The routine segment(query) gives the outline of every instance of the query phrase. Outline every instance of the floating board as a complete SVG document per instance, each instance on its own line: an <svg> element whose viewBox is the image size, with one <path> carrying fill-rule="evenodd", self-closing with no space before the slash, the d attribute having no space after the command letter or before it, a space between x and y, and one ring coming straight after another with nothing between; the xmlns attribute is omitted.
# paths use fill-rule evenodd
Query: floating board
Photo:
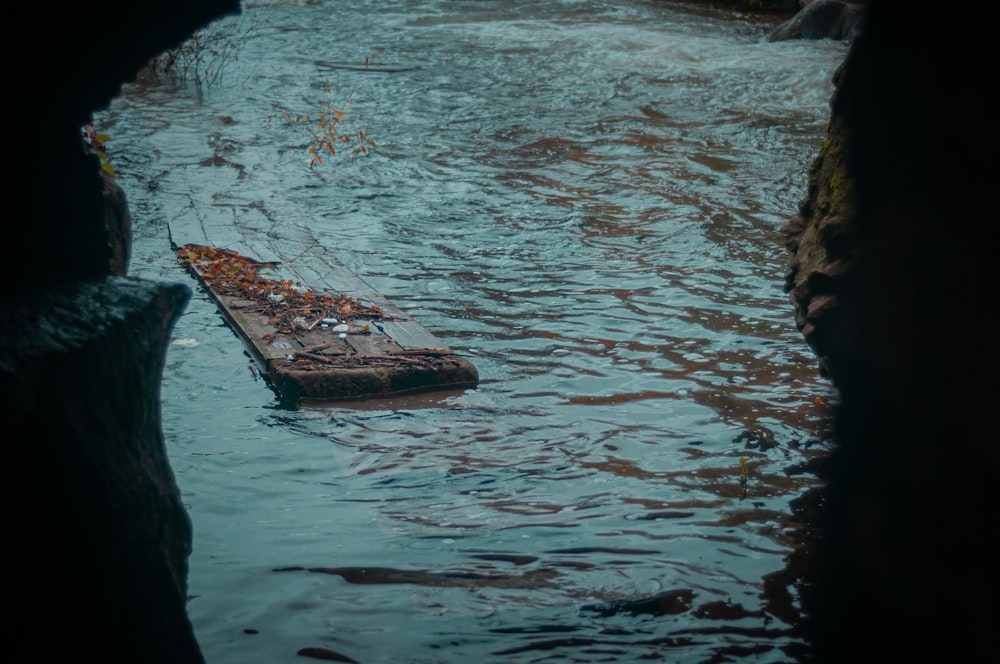
<svg viewBox="0 0 1000 664"><path fill-rule="evenodd" d="M431 333L314 244L313 259L298 262L301 256L282 262L228 247L190 242L178 244L172 224L170 237L178 258L218 306L225 319L244 342L260 370L283 404L294 406L302 403L369 399L440 390L453 390L474 387L479 383L476 367L447 347ZM303 272L328 284L341 284L337 289L304 286ZM316 254L323 255L321 267L317 266Z"/></svg>

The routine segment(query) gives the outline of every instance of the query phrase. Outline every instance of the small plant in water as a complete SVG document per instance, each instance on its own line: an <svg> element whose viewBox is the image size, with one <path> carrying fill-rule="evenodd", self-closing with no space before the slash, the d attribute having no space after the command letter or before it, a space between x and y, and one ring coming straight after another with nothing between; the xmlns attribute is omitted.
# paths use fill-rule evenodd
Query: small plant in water
<svg viewBox="0 0 1000 664"><path fill-rule="evenodd" d="M337 155L339 151L350 151L352 161L359 155L366 156L377 147L376 141L367 134L364 127L351 126L344 122L348 115L348 110L352 106L353 92L348 95L344 105L334 103L332 89L329 79L325 79L323 88L325 97L315 114L305 113L294 113L278 104L273 104L273 109L288 123L305 126L308 142L307 153L310 157L310 168L324 164L324 156L330 158ZM367 57L364 64L367 68L369 61Z"/></svg>

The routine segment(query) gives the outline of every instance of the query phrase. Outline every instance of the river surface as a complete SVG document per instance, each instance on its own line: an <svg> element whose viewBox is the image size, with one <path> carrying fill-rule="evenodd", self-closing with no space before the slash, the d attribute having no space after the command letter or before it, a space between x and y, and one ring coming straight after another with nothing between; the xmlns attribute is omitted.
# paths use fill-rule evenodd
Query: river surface
<svg viewBox="0 0 1000 664"><path fill-rule="evenodd" d="M780 580L797 531L790 503L819 481L803 467L829 451L828 418L835 396L797 330L782 284L787 259L779 230L805 193L808 167L824 139L833 77L847 46L833 41L766 43L782 16L756 17L720 6L643 0L263 1L206 27L201 61L167 76L140 78L95 117L135 219L132 276L188 284L194 292L167 352L161 391L164 439L194 527L189 614L209 664L293 663L319 648L360 663L796 661L802 646L796 585ZM186 215L282 239L309 237L478 367L481 383L476 389L354 404L283 409L214 305L175 261L168 224ZM310 166L310 130L331 105L344 112L338 153Z"/></svg>

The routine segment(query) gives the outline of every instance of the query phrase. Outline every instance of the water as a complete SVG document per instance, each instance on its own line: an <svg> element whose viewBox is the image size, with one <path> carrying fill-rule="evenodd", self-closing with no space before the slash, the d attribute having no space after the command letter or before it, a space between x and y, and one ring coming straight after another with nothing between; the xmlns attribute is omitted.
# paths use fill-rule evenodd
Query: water
<svg viewBox="0 0 1000 664"><path fill-rule="evenodd" d="M204 81L139 80L95 118L132 209L136 238L132 275L192 285L194 297L174 330L161 390L165 441L195 529L188 609L209 663L298 662L300 648L325 648L360 662L722 661L793 662L801 649L795 585L772 584L794 545L790 501L818 482L802 465L828 451L827 417L834 395L796 329L782 285L786 259L779 230L805 193L807 170L824 137L834 70L847 52L838 41L765 43L778 19L696 4L618 0L341 3L267 0L207 27L230 50L199 65ZM167 224L191 217L274 240L275 251L318 243L477 366L482 382L475 390L335 406L282 409L215 307L174 261ZM346 112L341 129L366 132L377 148L352 160L353 140L321 165L310 167L308 124L285 122L282 111L316 117L330 103Z"/></svg>

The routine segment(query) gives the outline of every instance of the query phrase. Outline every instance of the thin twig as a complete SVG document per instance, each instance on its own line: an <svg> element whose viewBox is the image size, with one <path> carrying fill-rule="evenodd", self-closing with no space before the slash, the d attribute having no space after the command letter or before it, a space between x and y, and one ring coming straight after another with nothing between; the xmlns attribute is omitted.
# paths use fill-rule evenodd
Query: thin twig
<svg viewBox="0 0 1000 664"><path fill-rule="evenodd" d="M304 249L298 254L291 259L284 262L287 264L291 264L309 250L318 245L313 244L308 246Z"/></svg>
<svg viewBox="0 0 1000 664"><path fill-rule="evenodd" d="M294 357L299 358L308 359L327 364L334 363L335 359L333 358L302 351L297 351L293 353Z"/></svg>

